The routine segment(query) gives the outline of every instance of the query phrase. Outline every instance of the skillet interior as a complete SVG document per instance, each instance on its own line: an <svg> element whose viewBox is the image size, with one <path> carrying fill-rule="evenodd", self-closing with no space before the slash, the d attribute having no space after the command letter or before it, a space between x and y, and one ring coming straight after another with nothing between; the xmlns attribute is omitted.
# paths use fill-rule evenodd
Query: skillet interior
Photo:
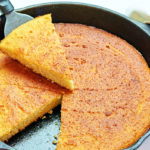
<svg viewBox="0 0 150 150"><path fill-rule="evenodd" d="M21 9L17 11L28 14L34 17L48 13L52 13L53 22L62 22L79 23L94 26L98 28L101 28L121 37L137 48L143 55L147 61L150 66L150 29L146 31L142 28L129 19L117 13L104 8L99 7L97 6L78 3L66 2L56 2L54 3L49 3L40 5L36 5ZM54 112L51 116L47 114L47 119L43 120L38 120L38 122L34 123L28 127L22 132L18 134L9 140L8 144L17 149L23 150L24 149L33 150L47 149L51 150L55 148L55 145L51 144L54 139L53 135L58 135L60 123L60 106L54 110ZM5 19L3 16L0 22L0 39L4 38L3 37L3 31ZM147 135L150 135L149 131L142 139L129 149L134 149L140 145Z"/></svg>

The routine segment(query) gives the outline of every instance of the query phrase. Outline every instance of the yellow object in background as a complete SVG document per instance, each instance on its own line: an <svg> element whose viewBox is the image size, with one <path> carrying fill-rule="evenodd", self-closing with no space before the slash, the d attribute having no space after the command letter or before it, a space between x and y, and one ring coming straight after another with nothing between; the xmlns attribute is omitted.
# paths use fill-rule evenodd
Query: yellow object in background
<svg viewBox="0 0 150 150"><path fill-rule="evenodd" d="M143 23L150 24L150 16L147 14L141 11L135 11L137 10L133 11L132 11L130 15L131 18L135 20Z"/></svg>

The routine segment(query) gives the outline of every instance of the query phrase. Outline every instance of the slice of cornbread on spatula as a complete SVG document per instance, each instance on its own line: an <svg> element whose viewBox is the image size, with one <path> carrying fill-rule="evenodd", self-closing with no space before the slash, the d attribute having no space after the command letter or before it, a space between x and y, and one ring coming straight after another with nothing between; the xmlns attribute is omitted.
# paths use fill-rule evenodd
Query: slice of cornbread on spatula
<svg viewBox="0 0 150 150"><path fill-rule="evenodd" d="M40 74L66 88L72 90L73 88L73 82L71 79L68 64L65 56L65 52L62 48L58 37L55 31L55 30L54 26L52 22L51 16L52 15L48 14L47 15L41 16L34 19L20 26L11 32L6 38L1 41L0 46L0 50L14 59L18 60L20 62L26 66L30 68L35 72Z"/></svg>

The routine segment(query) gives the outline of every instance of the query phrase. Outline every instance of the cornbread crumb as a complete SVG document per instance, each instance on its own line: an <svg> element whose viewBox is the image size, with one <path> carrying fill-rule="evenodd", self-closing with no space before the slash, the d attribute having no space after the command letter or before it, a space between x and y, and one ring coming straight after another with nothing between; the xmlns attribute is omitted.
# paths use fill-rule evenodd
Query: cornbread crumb
<svg viewBox="0 0 150 150"><path fill-rule="evenodd" d="M55 122L55 125L58 125L58 122Z"/></svg>
<svg viewBox="0 0 150 150"><path fill-rule="evenodd" d="M55 135L54 136L54 137L57 141L58 137Z"/></svg>
<svg viewBox="0 0 150 150"><path fill-rule="evenodd" d="M56 142L58 141L54 140L53 139L52 144L56 145L58 143Z"/></svg>
<svg viewBox="0 0 150 150"><path fill-rule="evenodd" d="M44 116L43 115L42 120L46 119L46 116Z"/></svg>
<svg viewBox="0 0 150 150"><path fill-rule="evenodd" d="M53 112L53 110L51 110L47 113L52 114Z"/></svg>

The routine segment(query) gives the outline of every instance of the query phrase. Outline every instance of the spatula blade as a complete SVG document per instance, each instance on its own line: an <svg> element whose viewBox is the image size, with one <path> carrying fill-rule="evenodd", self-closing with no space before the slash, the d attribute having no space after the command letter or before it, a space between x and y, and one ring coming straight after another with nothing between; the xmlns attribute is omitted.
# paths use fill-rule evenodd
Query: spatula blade
<svg viewBox="0 0 150 150"><path fill-rule="evenodd" d="M0 150L15 150L13 148L0 141Z"/></svg>
<svg viewBox="0 0 150 150"><path fill-rule="evenodd" d="M4 35L6 36L13 30L22 24L24 24L24 23L33 19L34 18L30 16L25 14L18 13L14 11L12 11L12 12L6 15L6 21L4 29Z"/></svg>

